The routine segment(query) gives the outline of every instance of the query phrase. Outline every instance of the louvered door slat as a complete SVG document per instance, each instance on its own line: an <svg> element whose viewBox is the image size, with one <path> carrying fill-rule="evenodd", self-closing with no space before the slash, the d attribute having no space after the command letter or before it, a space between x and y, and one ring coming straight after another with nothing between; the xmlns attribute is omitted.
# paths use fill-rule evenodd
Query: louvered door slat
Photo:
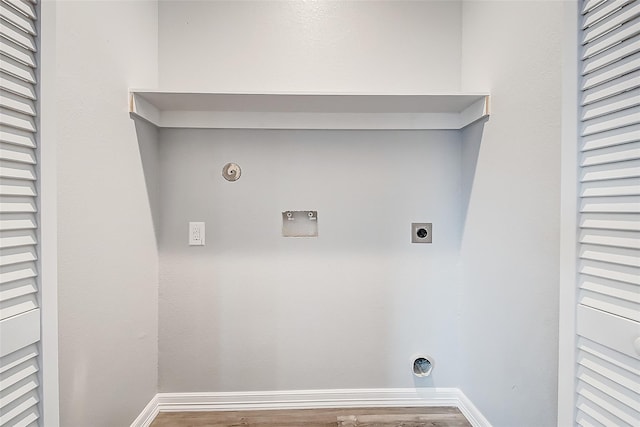
<svg viewBox="0 0 640 427"><path fill-rule="evenodd" d="M4 214L4 212L0 218L0 236L2 231L28 230L32 230L37 228L37 223L34 214L9 214L11 213Z"/></svg>
<svg viewBox="0 0 640 427"><path fill-rule="evenodd" d="M577 409L596 421L596 426L617 427L624 424L621 420L611 414L602 408L596 403L584 398L584 396L579 396L577 400Z"/></svg>
<svg viewBox="0 0 640 427"><path fill-rule="evenodd" d="M36 158L35 150L31 148L27 147L22 147L9 144L0 143L0 160L4 160L16 162L29 164L33 165L37 163Z"/></svg>
<svg viewBox="0 0 640 427"><path fill-rule="evenodd" d="M582 138L581 145L581 150L584 151L617 145L640 141L640 125L633 125L628 127L612 130L607 132L584 137Z"/></svg>
<svg viewBox="0 0 640 427"><path fill-rule="evenodd" d="M0 54L4 55L28 66L35 68L36 66L35 53L23 47L8 39L4 39L0 38ZM2 29L0 26L0 30Z"/></svg>
<svg viewBox="0 0 640 427"><path fill-rule="evenodd" d="M584 48L582 58L587 59L596 55L634 36L638 33L638 29L630 25L621 25L621 26L607 34L607 37L596 40L592 43L587 44Z"/></svg>
<svg viewBox="0 0 640 427"><path fill-rule="evenodd" d="M602 261L634 267L640 267L640 253L631 249L605 246L583 244L580 249L579 255L581 259L587 259L597 261ZM640 292L636 295L640 303Z"/></svg>
<svg viewBox="0 0 640 427"><path fill-rule="evenodd" d="M600 6L604 4L607 0L585 0L583 3L582 13L584 14L595 9L595 8Z"/></svg>
<svg viewBox="0 0 640 427"><path fill-rule="evenodd" d="M21 47L29 51L36 52L36 46L35 37L26 32L22 29L15 27L17 26L10 25L0 20L0 30L5 38L9 40ZM0 3L0 9L2 9L2 3ZM7 10L10 8L6 7L3 9ZM0 10L0 14L5 11Z"/></svg>
<svg viewBox="0 0 640 427"><path fill-rule="evenodd" d="M34 165L8 161L4 161L0 160L0 178L23 179L21 180L35 181L37 177L35 171Z"/></svg>
<svg viewBox="0 0 640 427"><path fill-rule="evenodd" d="M35 21L37 17L35 8L32 4L26 1L22 0L2 0L3 3L5 3L14 8L21 13L25 15L32 20Z"/></svg>
<svg viewBox="0 0 640 427"><path fill-rule="evenodd" d="M36 116L36 109L34 101L30 99L25 99L24 97L13 94L13 93L0 90L0 108L8 109L13 111L31 116Z"/></svg>
<svg viewBox="0 0 640 427"><path fill-rule="evenodd" d="M604 213L608 212L615 213L640 213L640 197L634 196L628 197L597 197L583 198L581 203L580 212L586 213L589 212L597 212ZM628 191L634 191L635 189L632 185Z"/></svg>
<svg viewBox="0 0 640 427"><path fill-rule="evenodd" d="M0 408L6 407L10 402L18 400L19 398L36 389L39 385L37 381L34 376L30 376L7 388L4 396L0 398Z"/></svg>
<svg viewBox="0 0 640 427"><path fill-rule="evenodd" d="M33 85L25 84L28 83L21 79L5 73L0 73L0 89L7 91L31 100L36 100L36 95L35 88Z"/></svg>
<svg viewBox="0 0 640 427"><path fill-rule="evenodd" d="M595 341L583 337L579 337L577 343L577 347L580 353L579 361L583 356L595 357L598 361L596 366L608 366L621 369L619 378L627 381L630 386L639 384L632 380L636 377L629 378L627 374L629 373L635 376L640 376L640 367L635 358L630 357L623 354L618 354L613 350ZM608 373L607 377L611 378Z"/></svg>
<svg viewBox="0 0 640 427"><path fill-rule="evenodd" d="M584 28L582 40L584 44L592 42L598 38L609 32L618 26L630 21L640 16L640 3L635 2L615 11L604 19L591 26Z"/></svg>
<svg viewBox="0 0 640 427"><path fill-rule="evenodd" d="M634 90L640 86L640 71L636 70L625 74L628 68L621 65L629 65L627 63L614 67L601 70L609 72L604 77L609 77L606 82L600 83L590 80L585 79L585 87L588 83L588 88L583 90L582 97L582 106L592 104L612 97L625 92ZM596 76L603 79L602 74Z"/></svg>
<svg viewBox="0 0 640 427"><path fill-rule="evenodd" d="M36 130L35 120L32 116L20 113L10 110L4 108L0 108L0 120L4 124L8 126L13 127L20 130L30 132L35 132Z"/></svg>
<svg viewBox="0 0 640 427"><path fill-rule="evenodd" d="M37 243L34 231L30 230L13 230L9 231L0 232L0 249L11 248L21 246L31 246Z"/></svg>
<svg viewBox="0 0 640 427"><path fill-rule="evenodd" d="M585 167L581 168L581 182L588 182L608 180L631 178L640 178L640 161L634 160L604 165L598 165Z"/></svg>
<svg viewBox="0 0 640 427"><path fill-rule="evenodd" d="M585 213L580 216L579 227L584 230L607 230L630 231L640 231L640 220L637 215L627 214L617 214ZM2 229L2 224L0 221L0 229Z"/></svg>
<svg viewBox="0 0 640 427"><path fill-rule="evenodd" d="M29 423L38 418L37 409L37 405L39 401L38 392L32 391L23 396L20 397L5 407L0 415L0 425L10 425L13 427L21 423Z"/></svg>
<svg viewBox="0 0 640 427"><path fill-rule="evenodd" d="M11 144L34 148L36 147L35 138L34 134L31 132L27 132L16 129L11 127L5 126L0 123L0 142L10 143Z"/></svg>
<svg viewBox="0 0 640 427"><path fill-rule="evenodd" d="M577 322L577 362L575 398L575 423L584 426L640 426L640 357L633 344L640 335L640 95L640 2L636 0L583 1L582 33L580 51L582 75L580 105L579 206Z"/></svg>
<svg viewBox="0 0 640 427"><path fill-rule="evenodd" d="M583 110L582 120L585 121L594 119L605 116L628 109L633 109L630 111L635 111L640 115L640 109L634 107L640 106L640 97L632 90L628 90L617 94L612 97L586 106Z"/></svg>
<svg viewBox="0 0 640 427"><path fill-rule="evenodd" d="M5 196L22 196L33 197L37 196L35 186L33 181L27 181L8 179L4 178L0 183L0 197Z"/></svg>
<svg viewBox="0 0 640 427"><path fill-rule="evenodd" d="M628 365L629 361L624 359L609 348L602 346L606 352L593 353L586 350L580 349L578 356L578 366L586 368L606 377L620 387L619 390L627 395L626 390L636 393L640 393L637 380L639 375L637 366L634 370L633 365L637 365L635 362ZM596 343L587 339L583 339L586 347L592 346Z"/></svg>
<svg viewBox="0 0 640 427"><path fill-rule="evenodd" d="M639 195L639 187L636 179L622 179L620 180L598 181L583 183L581 191L581 197L585 198L588 197L598 197L621 196L630 196ZM582 212L588 212L590 211L584 210Z"/></svg>
<svg viewBox="0 0 640 427"><path fill-rule="evenodd" d="M633 2L635 0L610 0L602 4L599 8L593 9L584 15L583 22L583 29L588 28L596 24L605 17L613 13L617 10L628 4Z"/></svg>
<svg viewBox="0 0 640 427"><path fill-rule="evenodd" d="M38 186L37 109L37 80L36 57L38 27L34 4L23 0L0 0L0 286L0 427L17 427L36 426L40 424L39 401L39 367L40 311L39 307L37 239L38 215L37 190Z"/></svg>
<svg viewBox="0 0 640 427"><path fill-rule="evenodd" d="M578 378L585 383L596 389L603 391L625 405L637 412L640 412L640 400L634 399L633 396L626 393L621 393L619 390L618 384L612 381L608 378L598 373L582 367L580 367L577 374Z"/></svg>
<svg viewBox="0 0 640 427"><path fill-rule="evenodd" d="M596 71L584 76L581 89L586 90L604 84L620 77L628 75L635 71L640 69L640 54L636 53L628 57L604 67L603 67Z"/></svg>
<svg viewBox="0 0 640 427"><path fill-rule="evenodd" d="M579 399L584 398L585 401L589 401L591 405L598 407L601 415L605 410L608 414L607 418L612 426L629 425L634 425L636 421L640 418L640 414L627 406L617 401L609 395L581 381L579 382L578 390Z"/></svg>
<svg viewBox="0 0 640 427"><path fill-rule="evenodd" d="M640 108L630 108L615 113L585 121L583 123L582 135L585 136L633 125L640 123ZM27 120L29 119L23 116L23 119ZM640 83L640 77L637 82Z"/></svg>
<svg viewBox="0 0 640 427"><path fill-rule="evenodd" d="M596 420L587 414L581 411L577 412L576 420L576 424L581 427L601 427L601 423Z"/></svg>
<svg viewBox="0 0 640 427"><path fill-rule="evenodd" d="M29 212L34 213L37 211L37 207L32 197L0 197L0 208L3 212L10 213L22 213Z"/></svg>
<svg viewBox="0 0 640 427"><path fill-rule="evenodd" d="M33 410L25 413L21 416L19 420L12 420L13 427L34 427L38 426L39 414L35 406Z"/></svg>
<svg viewBox="0 0 640 427"><path fill-rule="evenodd" d="M5 265L0 273L0 284L5 284L24 279L35 278L37 274L35 262L27 262L23 263L10 265Z"/></svg>
<svg viewBox="0 0 640 427"><path fill-rule="evenodd" d="M623 42L593 57L586 59L583 63L583 74L585 75L621 60L634 54L640 49L640 42L634 37Z"/></svg>
<svg viewBox="0 0 640 427"><path fill-rule="evenodd" d="M640 142L635 142L622 145L597 149L582 153L580 157L581 159L580 165L585 166L626 161L640 159Z"/></svg>
<svg viewBox="0 0 640 427"><path fill-rule="evenodd" d="M588 229L582 229L579 235L579 242L582 244L593 244L614 247L633 249L640 249L640 233L623 230L601 229Z"/></svg>
<svg viewBox="0 0 640 427"><path fill-rule="evenodd" d="M582 260L580 264L579 270L581 274L599 277L618 281L631 284L640 285L640 276L638 275L639 271L635 268L617 264L600 262L587 260Z"/></svg>
<svg viewBox="0 0 640 427"><path fill-rule="evenodd" d="M20 280L9 283L8 284L0 285L0 301L6 301L12 299L31 294L35 294L37 291L36 281L33 279L26 279L24 280Z"/></svg>
<svg viewBox="0 0 640 427"><path fill-rule="evenodd" d="M36 80L35 71L29 66L4 55L0 55L0 71L6 74L17 78L22 80L26 82L35 84Z"/></svg>
<svg viewBox="0 0 640 427"><path fill-rule="evenodd" d="M0 390L4 390L13 385L38 372L38 367L35 362L34 358L30 358L17 365L10 368L0 373Z"/></svg>
<svg viewBox="0 0 640 427"><path fill-rule="evenodd" d="M3 1L0 4L0 20L5 22L9 26L15 27L29 34L33 35L37 34L36 24L33 18L31 18L14 7L9 2Z"/></svg>
<svg viewBox="0 0 640 427"><path fill-rule="evenodd" d="M29 345L19 350L15 351L8 355L3 358L3 363L0 367L0 374L21 364L30 360L34 360L38 354L38 349L36 345Z"/></svg>

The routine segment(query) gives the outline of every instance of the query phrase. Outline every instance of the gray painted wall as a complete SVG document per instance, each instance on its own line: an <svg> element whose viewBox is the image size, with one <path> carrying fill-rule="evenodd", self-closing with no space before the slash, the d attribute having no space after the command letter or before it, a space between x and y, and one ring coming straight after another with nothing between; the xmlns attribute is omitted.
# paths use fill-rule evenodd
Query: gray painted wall
<svg viewBox="0 0 640 427"><path fill-rule="evenodd" d="M555 2L170 2L60 2L58 12L60 352L62 426L111 426L128 424L156 392L158 303L160 308L160 391L215 391L428 385L461 387L495 425L554 425L556 412L557 280L560 85L559 44L561 5ZM155 151L153 130L129 120L124 95L129 87L155 87L157 75L164 88L234 91L367 91L371 92L492 91L493 115L484 128L472 127L461 136L453 132L391 132L161 131L160 153ZM280 210L318 209L320 238L286 240L279 236ZM413 351L430 351L438 363L430 381L414 384L407 361ZM408 245L408 224L415 220L434 221L436 243L429 247ZM207 247L186 247L188 220L207 221ZM244 177L233 185L222 181L219 169L229 160L244 167ZM158 269L154 225L161 235L160 293L157 297ZM161 194L153 176L160 170ZM142 165L137 138L146 157Z"/></svg>
<svg viewBox="0 0 640 427"><path fill-rule="evenodd" d="M464 279L461 295L462 328L461 343L461 388L495 426L556 426L559 265L560 159L560 106L561 84L560 50L563 2L497 2L465 2L463 8L463 89L489 88L492 96L492 116L485 126L481 146L476 146L478 128L472 127L465 131L463 149L466 193L470 195L464 226L460 259Z"/></svg>
<svg viewBox="0 0 640 427"><path fill-rule="evenodd" d="M456 339L457 258L460 232L460 133L455 131L316 131L162 130L160 147L162 207L160 297L160 391L234 391L377 387L410 387L414 385L456 386L458 369ZM282 210L318 210L318 238L281 238ZM419 351L433 355L438 365L432 378L415 384L410 369L410 358ZM410 244L410 222L434 222L434 242L431 246ZM206 247L187 246L188 221L206 221ZM240 181L229 183L220 174L226 162L237 162L243 169Z"/></svg>
<svg viewBox="0 0 640 427"><path fill-rule="evenodd" d="M313 11L265 3L257 9L221 2L178 6L171 2L160 4L160 80L164 86L192 85L214 90L403 91L489 90L493 96L493 115L484 128L476 126L466 131L460 160L446 164L448 168L461 163L465 190L459 199L462 241L458 271L465 276L464 287L450 312L459 312L460 385L496 425L553 424L556 410L557 280L560 85L559 40L561 5L555 2L478 2L350 3L317 6L320 19L312 20ZM393 367L389 379L360 382L356 374L344 384L372 385L405 384L401 367ZM169 347L179 347L171 340L161 339L161 385L168 388L169 382ZM170 327L164 318L181 298L173 293L161 296L161 330ZM182 267L161 273L164 279L205 264L205 260L182 261ZM254 385L249 378L237 377L239 381L225 380L220 385L232 389L245 389ZM221 340L219 349L208 347L204 354L226 354L228 348L241 351L230 341ZM269 377L257 379L254 384L284 388L298 384L284 379L280 385ZM359 250L342 242L344 255L355 266ZM424 299L403 308L413 316L421 318ZM206 72L196 75L179 65L186 62ZM220 264L242 263L230 251ZM283 20L276 30L270 32L269 19ZM232 279L231 273L220 273L218 284ZM523 31L524 21L537 23L531 31ZM306 385L325 387L325 382L301 381ZM387 244L388 254L402 252L382 241L380 247ZM263 348L259 341L248 341L248 348ZM296 298L287 287L285 297L295 303ZM322 33L312 33L308 28L324 28ZM203 25L225 19L228 24ZM261 297L273 300L275 296L268 292ZM403 185L401 191L409 193L413 188ZM198 379L190 383L205 388ZM484 131L481 147L476 143ZM247 324L237 330L252 330ZM260 193L260 201L271 197ZM348 21L351 25L331 25ZM307 167L316 160L304 161ZM163 266L169 258L163 254Z"/></svg>
<svg viewBox="0 0 640 427"><path fill-rule="evenodd" d="M157 391L158 259L149 199L142 167L138 140L152 152L156 147L148 142L157 138L157 131L148 126L136 127L127 112L127 92L129 87L154 87L157 83L157 3L152 1L98 2L61 1L57 3L56 98L58 161L58 210L60 425L67 427L109 427L129 425Z"/></svg>
<svg viewBox="0 0 640 427"><path fill-rule="evenodd" d="M313 2L291 1L186 1L164 0L159 2L159 77L162 88L219 91L257 91L364 92L437 92L458 91L460 83L461 3L457 1L323 1Z"/></svg>
<svg viewBox="0 0 640 427"><path fill-rule="evenodd" d="M382 387L415 385L408 366L413 352L430 351L439 362L433 378L419 384L456 385L456 273L454 256L459 242L460 134L452 133L162 131L162 203L160 321L160 387L161 391L262 390L301 388ZM208 2L162 1L159 5L159 79L163 88L230 91L384 92L457 92L460 85L461 37L461 2ZM318 209L320 237L314 240L287 240L280 237L280 212L289 209ZM411 221L436 222L436 244L427 248L408 244ZM185 230L189 221L207 221L207 247L187 248ZM228 161L239 162L245 172L240 182L229 185L220 176L221 167ZM244 355L253 354L262 359L262 365L250 365Z"/></svg>

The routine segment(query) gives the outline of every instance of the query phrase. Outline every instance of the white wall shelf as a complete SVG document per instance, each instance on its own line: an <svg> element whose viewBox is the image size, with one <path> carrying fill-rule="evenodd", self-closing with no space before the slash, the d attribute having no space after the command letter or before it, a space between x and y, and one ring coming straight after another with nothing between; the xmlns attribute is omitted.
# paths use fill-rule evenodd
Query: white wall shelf
<svg viewBox="0 0 640 427"><path fill-rule="evenodd" d="M382 130L386 129L419 130L441 129L446 130L456 130L489 116L489 95L480 93L468 94L356 94L292 93L213 93L148 90L131 90L129 96L129 110L132 116L142 118L161 128L225 128L248 129L331 129Z"/></svg>

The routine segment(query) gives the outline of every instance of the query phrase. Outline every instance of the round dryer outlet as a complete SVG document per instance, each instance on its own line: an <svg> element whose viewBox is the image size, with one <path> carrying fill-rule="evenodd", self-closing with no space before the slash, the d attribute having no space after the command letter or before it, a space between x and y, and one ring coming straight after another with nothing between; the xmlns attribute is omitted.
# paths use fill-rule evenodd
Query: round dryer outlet
<svg viewBox="0 0 640 427"><path fill-rule="evenodd" d="M411 223L411 243L432 243L432 223Z"/></svg>

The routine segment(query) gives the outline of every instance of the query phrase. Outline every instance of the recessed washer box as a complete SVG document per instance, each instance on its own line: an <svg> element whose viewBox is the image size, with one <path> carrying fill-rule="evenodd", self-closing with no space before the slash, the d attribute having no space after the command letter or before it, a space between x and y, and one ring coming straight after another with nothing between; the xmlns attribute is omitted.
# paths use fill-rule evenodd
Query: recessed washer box
<svg viewBox="0 0 640 427"><path fill-rule="evenodd" d="M317 211L286 211L282 213L282 219L283 223L282 228L282 237L318 237L318 216Z"/></svg>

